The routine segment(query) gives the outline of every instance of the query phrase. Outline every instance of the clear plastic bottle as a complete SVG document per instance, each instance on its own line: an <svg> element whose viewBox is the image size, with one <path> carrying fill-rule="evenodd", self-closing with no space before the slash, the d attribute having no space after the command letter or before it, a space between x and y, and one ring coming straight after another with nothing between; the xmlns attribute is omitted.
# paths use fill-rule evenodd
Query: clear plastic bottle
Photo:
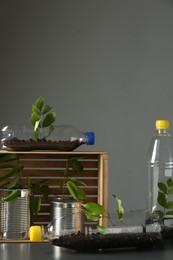
<svg viewBox="0 0 173 260"><path fill-rule="evenodd" d="M161 230L162 232L162 223L155 216L149 216L147 211L136 210L138 211L134 211L126 212L123 218L123 221L115 224L116 220L115 213L111 213L106 216L105 214L103 222L105 227L97 227L98 223L86 220L81 214L80 211L76 216L75 212L76 224L72 230L70 221L72 217L68 215L61 216L61 219L55 219L48 224L48 226L31 226L30 228L29 237L31 241L42 241L47 240L55 246L62 247L78 251L96 250L112 248L133 247L143 247L143 248L156 246L162 239ZM145 221L150 217L150 222L148 223ZM61 223L61 226L57 226Z"/></svg>
<svg viewBox="0 0 173 260"><path fill-rule="evenodd" d="M23 126L7 126L3 127L2 132L3 137L1 140L2 149L9 150L14 150L18 151L27 150L49 150L68 151L72 151L74 150L83 144L89 145L93 145L95 141L95 132L83 132L73 126L69 125L56 125L49 136L44 130L40 131L40 136L36 141L34 138L32 129L29 129Z"/></svg>
<svg viewBox="0 0 173 260"><path fill-rule="evenodd" d="M169 132L169 120L156 120L156 132L151 141L151 142L148 154L148 161L147 159L148 167L148 208L151 212L159 215L164 221L165 227L168 226L173 230L173 140L171 135Z"/></svg>
<svg viewBox="0 0 173 260"><path fill-rule="evenodd" d="M50 140L52 137L54 140L61 141L72 142L76 141L82 144L93 145L95 137L94 132L85 132L85 133L81 131L77 128L71 125L56 125L52 134L52 136L50 136Z"/></svg>

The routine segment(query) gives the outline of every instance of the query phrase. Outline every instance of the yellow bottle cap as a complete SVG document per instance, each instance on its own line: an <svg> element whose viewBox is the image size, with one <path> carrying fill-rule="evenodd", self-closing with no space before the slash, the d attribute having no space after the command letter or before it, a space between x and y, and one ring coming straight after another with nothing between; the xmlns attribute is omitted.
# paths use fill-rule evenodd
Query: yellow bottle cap
<svg viewBox="0 0 173 260"><path fill-rule="evenodd" d="M156 120L156 129L169 129L169 121L167 120Z"/></svg>
<svg viewBox="0 0 173 260"><path fill-rule="evenodd" d="M42 231L41 226L31 226L29 231L29 235L30 241L37 242L42 240Z"/></svg>

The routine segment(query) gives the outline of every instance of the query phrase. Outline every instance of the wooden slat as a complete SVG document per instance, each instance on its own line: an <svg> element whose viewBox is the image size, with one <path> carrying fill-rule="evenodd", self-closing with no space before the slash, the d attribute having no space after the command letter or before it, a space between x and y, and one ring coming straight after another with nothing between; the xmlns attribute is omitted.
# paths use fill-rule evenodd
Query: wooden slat
<svg viewBox="0 0 173 260"><path fill-rule="evenodd" d="M44 179L40 178L35 180L36 179L32 177L29 179L32 179L30 180L34 182L32 183L38 183L42 181L44 182L44 184L53 186L53 185L57 186L60 182L61 185L62 181L62 177L61 179L54 179L56 178L50 179ZM96 187L97 185L97 180L95 179L88 179L84 178L86 179L81 179L81 181L82 181L88 186L92 186ZM23 184L27 183L27 179L24 181L20 181L21 185L22 184L25 183Z"/></svg>
<svg viewBox="0 0 173 260"><path fill-rule="evenodd" d="M45 224L50 222L50 215L37 215L32 217L33 221L33 225L36 224Z"/></svg>
<svg viewBox="0 0 173 260"><path fill-rule="evenodd" d="M74 154L75 152L63 153L58 152L56 153L52 153L44 152L46 153L36 152L38 153L30 152L26 153L18 152L14 152L17 153L19 155L20 159L35 159L33 160L40 159L57 159L57 154L59 159L66 159L70 156L69 155ZM97 160L99 156L96 152L96 154L91 152L87 153L81 153L82 156L86 159L91 160L93 159ZM79 155L81 154L79 153L75 153L76 154ZM2 150L0 153L3 153Z"/></svg>
<svg viewBox="0 0 173 260"><path fill-rule="evenodd" d="M108 173L108 157L107 153L94 151L95 152L67 152L47 151L15 152L16 151L11 152L2 150L1 149L0 154L7 153L14 153L18 154L20 162L24 165L23 175L24 177L22 182L27 184L27 177L29 177L36 183L42 182L42 181L46 184L50 185L50 189L52 194L59 195L60 193L58 184L58 180L60 180L63 175L63 171L66 165L66 159L71 155L82 155L84 158L80 160L85 170L77 176L87 185L87 186L82 187L87 195L87 202L97 202L103 205L107 209L108 205L107 201L107 197ZM50 195L48 200L43 199L41 203L49 203L46 205L42 205L41 209L40 214L34 217L34 221L38 224L44 222L48 223L50 220L49 212L50 214L50 202L54 196ZM77 175L74 172L70 170L69 174L72 178ZM7 171L0 169L0 175L4 174ZM48 212L48 215L43 214Z"/></svg>
<svg viewBox="0 0 173 260"><path fill-rule="evenodd" d="M24 176L32 176L43 177L41 176L48 177L59 177L63 176L63 170L57 169L56 170L52 169L40 169L42 170L36 169L29 169L29 170L24 168L23 173ZM82 172L80 176L83 177L97 177L98 175L98 170L88 169ZM69 171L69 176L72 177L76 177L76 173L72 172L74 171ZM5 172L4 170L3 172Z"/></svg>
<svg viewBox="0 0 173 260"><path fill-rule="evenodd" d="M94 187L85 187L87 188L83 188L83 189L86 194L86 196L91 196L91 195L93 196L97 196L97 189ZM55 188L57 187L51 188L50 186L50 195L51 193L54 197L54 198L58 196L61 196L62 194L60 187ZM67 188L64 193L66 195L70 194L69 193L67 190ZM39 195L37 192L36 195Z"/></svg>
<svg viewBox="0 0 173 260"><path fill-rule="evenodd" d="M42 161L26 161L20 160L21 164L25 166L23 167L30 168L65 168L66 166L66 161L50 161L46 160ZM80 161L82 164L84 168L96 168L97 170L98 166L98 162L96 161Z"/></svg>

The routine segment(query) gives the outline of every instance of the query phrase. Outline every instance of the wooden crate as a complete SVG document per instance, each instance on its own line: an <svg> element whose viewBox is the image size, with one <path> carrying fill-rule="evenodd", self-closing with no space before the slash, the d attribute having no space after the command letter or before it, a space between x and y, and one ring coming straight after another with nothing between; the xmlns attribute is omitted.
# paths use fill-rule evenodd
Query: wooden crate
<svg viewBox="0 0 173 260"><path fill-rule="evenodd" d="M76 152L68 152L46 151L15 152L15 151L10 152L2 150L0 150L0 153L14 153L18 154L21 164L24 165L23 173L24 179L31 178L34 183L39 183L40 181L44 181L44 183L49 185L51 190L55 194L59 194L60 189L58 181L62 178L62 174L65 167L66 161L69 155L73 155L78 154L83 155L83 159L80 160L85 170L77 176L88 186L83 186L87 196L87 201L100 203L102 205L107 209L108 207L108 154L105 152L100 152L96 151L92 152L86 152L82 151ZM42 225L49 223L50 219L50 201L53 197L53 195L50 195L47 202L43 200L43 204L41 205L41 209L37 216L34 216L34 224ZM0 175L4 174L4 170L0 170ZM74 176L74 174L71 170L70 176Z"/></svg>

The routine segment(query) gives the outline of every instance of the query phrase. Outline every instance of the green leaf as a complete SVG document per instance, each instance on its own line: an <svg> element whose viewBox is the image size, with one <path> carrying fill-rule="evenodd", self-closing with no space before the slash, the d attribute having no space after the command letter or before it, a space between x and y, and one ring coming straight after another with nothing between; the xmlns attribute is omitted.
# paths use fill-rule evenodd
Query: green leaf
<svg viewBox="0 0 173 260"><path fill-rule="evenodd" d="M40 189L40 192L45 196L43 197L48 197L49 193L50 193L50 189L48 185L41 185L39 191Z"/></svg>
<svg viewBox="0 0 173 260"><path fill-rule="evenodd" d="M122 219L124 215L124 209L122 205L122 202L117 196L113 195L113 196L116 200L118 205L118 209L116 209L116 212L119 220L122 221Z"/></svg>
<svg viewBox="0 0 173 260"><path fill-rule="evenodd" d="M19 190L17 189L15 190L14 190L3 200L6 202L10 202L17 198L19 195Z"/></svg>
<svg viewBox="0 0 173 260"><path fill-rule="evenodd" d="M34 127L34 131L37 132L39 127L40 127L40 120L38 120L37 122L36 120Z"/></svg>
<svg viewBox="0 0 173 260"><path fill-rule="evenodd" d="M86 195L83 189L81 189L78 187L77 186L78 192L78 200L85 200L86 196Z"/></svg>
<svg viewBox="0 0 173 260"><path fill-rule="evenodd" d="M33 105L32 108L32 113L38 116L42 115L41 114L41 111L35 106L37 105Z"/></svg>
<svg viewBox="0 0 173 260"><path fill-rule="evenodd" d="M12 161L18 159L18 156L15 154L1 154L0 157L0 162L7 162Z"/></svg>
<svg viewBox="0 0 173 260"><path fill-rule="evenodd" d="M37 140L38 140L39 136L39 127L33 134L34 139Z"/></svg>
<svg viewBox="0 0 173 260"><path fill-rule="evenodd" d="M46 104L43 108L42 114L45 114L49 112L52 108L51 106L47 105Z"/></svg>
<svg viewBox="0 0 173 260"><path fill-rule="evenodd" d="M41 111L43 107L44 103L44 99L41 97L40 97L36 100L35 105L40 111Z"/></svg>
<svg viewBox="0 0 173 260"><path fill-rule="evenodd" d="M66 183L67 189L68 187L69 192L74 199L78 200L78 188L75 183L71 181L67 181Z"/></svg>
<svg viewBox="0 0 173 260"><path fill-rule="evenodd" d="M78 160L86 158L86 156L82 154L72 154L68 156L68 160L70 161L73 160Z"/></svg>
<svg viewBox="0 0 173 260"><path fill-rule="evenodd" d="M35 191L39 192L40 190L40 183L32 183L32 189Z"/></svg>
<svg viewBox="0 0 173 260"><path fill-rule="evenodd" d="M84 200L86 197L86 195L83 189L79 188L76 184L76 183L80 183L80 184L84 185L84 183L80 181L79 182L77 178L68 178L68 181L66 183L68 189L70 194L71 194L74 199L79 200Z"/></svg>
<svg viewBox="0 0 173 260"><path fill-rule="evenodd" d="M40 211L41 205L41 197L33 197L32 200L31 209L34 214L36 214Z"/></svg>
<svg viewBox="0 0 173 260"><path fill-rule="evenodd" d="M0 181L2 181L9 178L10 177L11 177L16 174L16 173L21 171L23 168L23 166L19 164L15 165L12 169L12 170L9 171L5 174L1 176L0 177Z"/></svg>
<svg viewBox="0 0 173 260"><path fill-rule="evenodd" d="M172 178L169 178L167 181L167 183L168 187L169 187L173 186L173 182Z"/></svg>
<svg viewBox="0 0 173 260"><path fill-rule="evenodd" d="M89 203L82 204L82 208L81 210L85 215L87 218L88 219L92 220L93 221L98 221L100 217L100 215L104 213L105 210L103 206L99 204L91 202Z"/></svg>
<svg viewBox="0 0 173 260"><path fill-rule="evenodd" d="M23 170L24 166L19 163L18 163L14 166L14 170L17 172L19 172Z"/></svg>
<svg viewBox="0 0 173 260"><path fill-rule="evenodd" d="M19 173L15 178L14 177L10 183L7 184L9 185L6 185L8 189L14 188L21 177L21 176Z"/></svg>
<svg viewBox="0 0 173 260"><path fill-rule="evenodd" d="M107 230L107 228L103 226L97 226L97 231L102 234L105 234Z"/></svg>
<svg viewBox="0 0 173 260"><path fill-rule="evenodd" d="M54 126L52 124L49 126L49 130L48 135L50 135L54 130Z"/></svg>
<svg viewBox="0 0 173 260"><path fill-rule="evenodd" d="M75 159L76 160L84 159L86 156L81 154L71 154L73 155L69 155L68 160L70 161Z"/></svg>
<svg viewBox="0 0 173 260"><path fill-rule="evenodd" d="M89 213L93 215L99 216L100 215L104 213L105 211L104 207L101 205L96 203L90 202L88 203L86 203L82 205L87 211Z"/></svg>
<svg viewBox="0 0 173 260"><path fill-rule="evenodd" d="M54 128L52 124L55 122L56 117L56 113L54 112L50 112L50 111L52 107L48 105L44 105L44 99L41 97L37 99L35 103L32 107L32 113L29 119L30 123L34 126L34 131L33 135L35 140L42 139L44 138L45 139L53 132ZM43 133L42 128L46 128L44 127L49 127L46 132L44 131Z"/></svg>
<svg viewBox="0 0 173 260"><path fill-rule="evenodd" d="M163 207L165 207L166 203L166 197L164 193L160 192L158 192L158 196L157 200L158 204L162 206Z"/></svg>
<svg viewBox="0 0 173 260"><path fill-rule="evenodd" d="M32 187L32 182L30 178L27 178L27 185L28 189L31 189Z"/></svg>
<svg viewBox="0 0 173 260"><path fill-rule="evenodd" d="M173 201L167 201L165 207L167 209L172 209L173 207Z"/></svg>
<svg viewBox="0 0 173 260"><path fill-rule="evenodd" d="M171 186L168 188L168 192L166 193L170 194L173 194L173 186Z"/></svg>
<svg viewBox="0 0 173 260"><path fill-rule="evenodd" d="M40 117L35 113L32 113L29 120L32 125L34 126L37 121L39 121Z"/></svg>
<svg viewBox="0 0 173 260"><path fill-rule="evenodd" d="M42 127L47 127L52 124L53 124L56 119L56 113L54 112L50 112L52 113L47 114L43 120L42 125Z"/></svg>
<svg viewBox="0 0 173 260"><path fill-rule="evenodd" d="M85 210L82 210L82 211L85 215L87 219L94 221L98 221L100 218L100 216L98 215L94 215L89 212Z"/></svg>
<svg viewBox="0 0 173 260"><path fill-rule="evenodd" d="M161 191L166 194L167 194L167 187L164 183L160 182L158 182L158 187L160 190Z"/></svg>
<svg viewBox="0 0 173 260"><path fill-rule="evenodd" d="M2 164L4 165L0 165L0 169L13 169L15 167L11 164Z"/></svg>
<svg viewBox="0 0 173 260"><path fill-rule="evenodd" d="M162 219L164 218L164 212L160 210L157 210L153 213L156 214Z"/></svg>
<svg viewBox="0 0 173 260"><path fill-rule="evenodd" d="M77 173L79 173L83 171L83 167L81 163L77 160L75 159L73 159L69 161L70 165L70 166L73 168L71 169Z"/></svg>
<svg viewBox="0 0 173 260"><path fill-rule="evenodd" d="M173 211L167 211L165 215L173 215Z"/></svg>
<svg viewBox="0 0 173 260"><path fill-rule="evenodd" d="M84 186L86 186L86 184L78 179L79 178L68 178L68 180L70 180L76 183L80 184Z"/></svg>

